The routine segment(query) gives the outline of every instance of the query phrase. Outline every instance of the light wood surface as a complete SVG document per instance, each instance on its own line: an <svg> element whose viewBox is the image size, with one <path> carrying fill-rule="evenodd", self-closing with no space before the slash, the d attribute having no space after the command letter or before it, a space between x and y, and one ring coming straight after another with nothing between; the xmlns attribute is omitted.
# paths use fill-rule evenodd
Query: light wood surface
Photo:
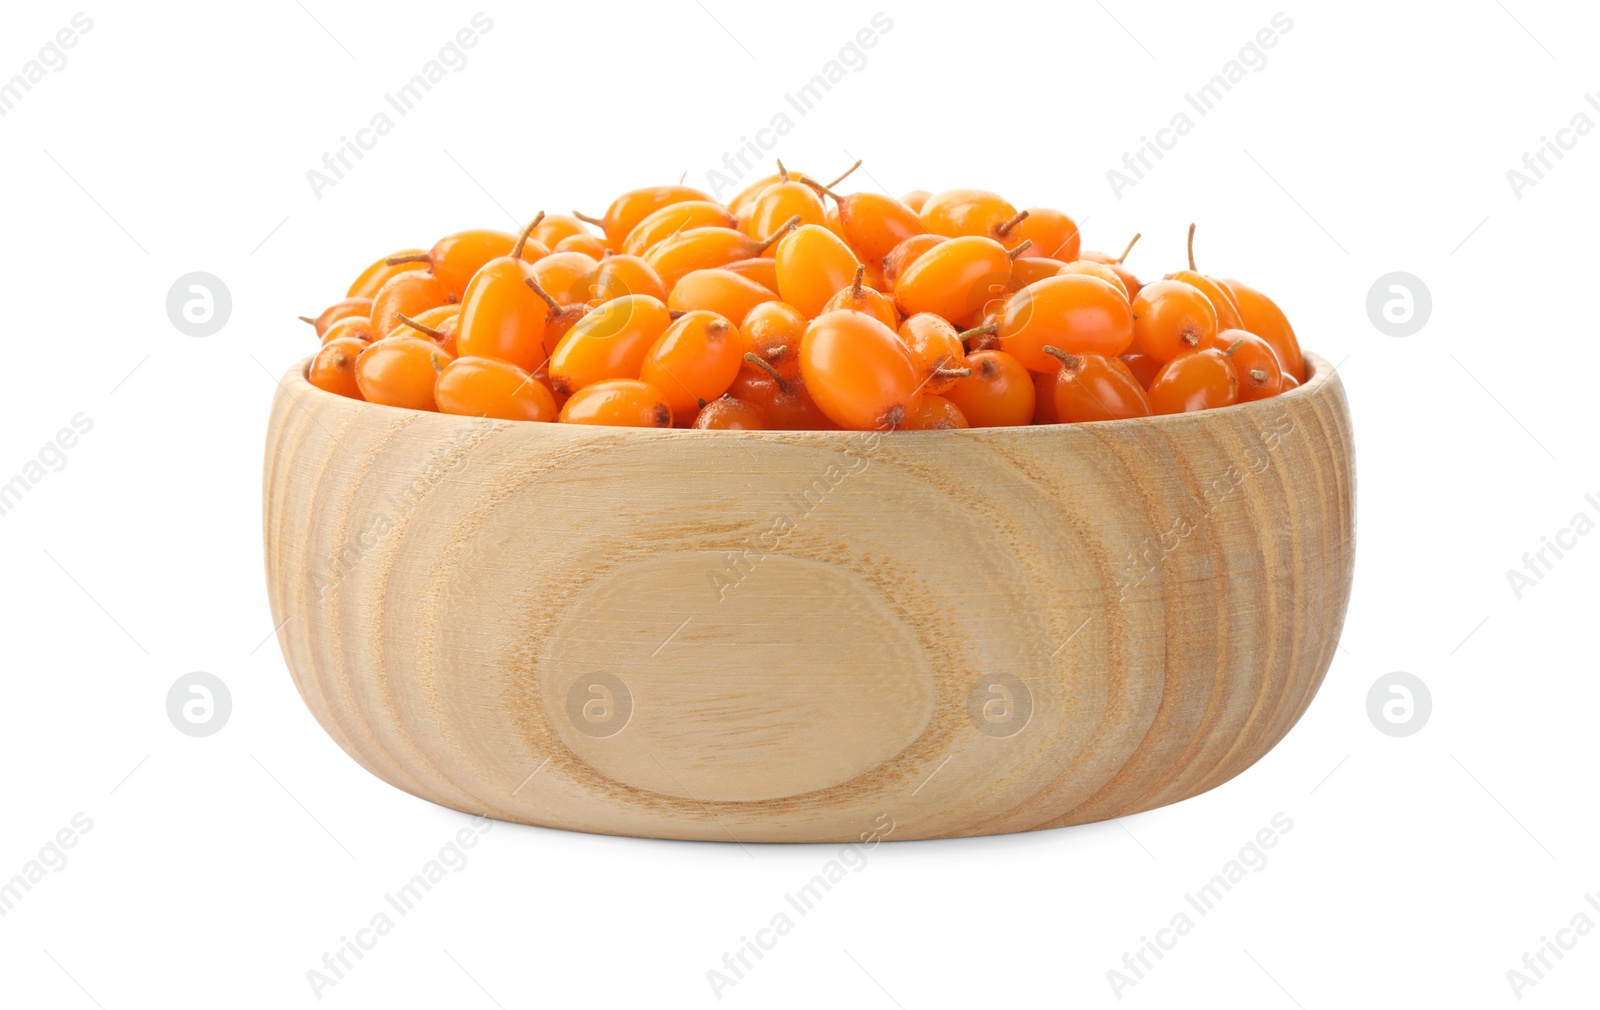
<svg viewBox="0 0 1600 1010"><path fill-rule="evenodd" d="M527 823L602 833L747 842L926 838L1029 830L1118 817L1190 797L1228 781L1263 756L1301 716L1327 671L1343 621L1353 565L1354 467L1346 396L1326 361L1308 354L1312 379L1284 397L1197 414L1088 425L902 433L655 431L485 421L363 404L311 388L300 365L285 375L273 406L265 458L264 516L267 578L279 642L303 699L326 731L370 772L405 791L452 808Z"/></svg>

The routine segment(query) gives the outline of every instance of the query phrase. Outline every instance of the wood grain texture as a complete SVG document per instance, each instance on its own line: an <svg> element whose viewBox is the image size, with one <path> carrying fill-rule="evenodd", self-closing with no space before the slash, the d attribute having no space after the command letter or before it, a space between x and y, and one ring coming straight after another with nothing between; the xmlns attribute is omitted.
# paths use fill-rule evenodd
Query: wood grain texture
<svg viewBox="0 0 1600 1010"><path fill-rule="evenodd" d="M1344 617L1353 564L1354 464L1347 404L1338 376L1310 354L1311 380L1284 397L1204 413L1088 425L905 433L654 431L487 421L375 406L324 393L304 381L304 362L284 377L271 414L263 481L266 570L279 642L303 699L327 733L377 777L437 804L514 821L609 834L742 841L856 841L891 820L896 839L1012 832L1119 817L1193 796L1234 777L1265 754L1303 714L1330 663Z"/></svg>

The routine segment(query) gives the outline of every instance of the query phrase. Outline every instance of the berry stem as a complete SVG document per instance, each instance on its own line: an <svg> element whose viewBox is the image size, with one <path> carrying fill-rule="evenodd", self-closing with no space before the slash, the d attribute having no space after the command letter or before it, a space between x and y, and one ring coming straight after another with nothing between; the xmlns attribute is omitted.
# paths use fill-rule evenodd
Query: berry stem
<svg viewBox="0 0 1600 1010"><path fill-rule="evenodd" d="M788 391L788 382L775 367L754 352L746 352L743 356L744 360L772 377L781 391Z"/></svg>
<svg viewBox="0 0 1600 1010"><path fill-rule="evenodd" d="M523 250L532 230L540 223L545 215L545 212L541 210L535 217L523 230L509 255L513 260L520 260Z"/></svg>
<svg viewBox="0 0 1600 1010"><path fill-rule="evenodd" d="M790 181L790 176L781 159L775 159L777 164L779 176L782 182L786 183Z"/></svg>
<svg viewBox="0 0 1600 1010"><path fill-rule="evenodd" d="M1142 232L1134 234L1120 256L1115 261L1118 265L1123 264L1129 254L1134 246L1142 237Z"/></svg>
<svg viewBox="0 0 1600 1010"><path fill-rule="evenodd" d="M1032 239L1027 239L1014 248L1007 251L1007 256L1014 260L1023 252L1032 247L1033 243Z"/></svg>
<svg viewBox="0 0 1600 1010"><path fill-rule="evenodd" d="M835 179L827 184L827 188L831 189L847 178L859 168L862 164L862 159L857 159L847 170Z"/></svg>
<svg viewBox="0 0 1600 1010"><path fill-rule="evenodd" d="M1063 369L1074 374L1083 367L1083 360L1079 355L1068 353L1052 345L1044 345L1042 349L1045 353L1057 358L1062 362Z"/></svg>
<svg viewBox="0 0 1600 1010"><path fill-rule="evenodd" d="M856 270L852 286L852 298L859 300L862 298L862 288L865 269L864 264L858 264Z"/></svg>
<svg viewBox="0 0 1600 1010"><path fill-rule="evenodd" d="M431 256L428 252L389 257L385 261L385 265L394 266L409 263L431 262Z"/></svg>
<svg viewBox="0 0 1600 1010"><path fill-rule="evenodd" d="M434 340L442 342L447 339L447 335L440 331L403 314L398 315L400 322L425 334Z"/></svg>
<svg viewBox="0 0 1600 1010"><path fill-rule="evenodd" d="M1002 224L996 226L995 230L998 235L1003 238L1008 235L1010 231L1023 221L1029 217L1030 212L1025 209L1018 212L1009 220Z"/></svg>
<svg viewBox="0 0 1600 1010"><path fill-rule="evenodd" d="M789 232L799 226L802 219L800 214L796 214L778 228L769 236L758 244L755 248L755 254L759 255Z"/></svg>
<svg viewBox="0 0 1600 1010"><path fill-rule="evenodd" d="M1188 231L1187 246L1187 252L1188 264L1190 271L1197 272L1194 254L1194 239L1196 228L1196 224L1192 222L1189 227Z"/></svg>
<svg viewBox="0 0 1600 1010"><path fill-rule="evenodd" d="M599 219L574 210L571 215L583 222L599 227L603 227L604 223L603 219Z"/></svg>
<svg viewBox="0 0 1600 1010"><path fill-rule="evenodd" d="M534 278L526 277L525 282L541 300L546 303L550 310L549 319L560 315L563 310L562 306L538 284Z"/></svg>

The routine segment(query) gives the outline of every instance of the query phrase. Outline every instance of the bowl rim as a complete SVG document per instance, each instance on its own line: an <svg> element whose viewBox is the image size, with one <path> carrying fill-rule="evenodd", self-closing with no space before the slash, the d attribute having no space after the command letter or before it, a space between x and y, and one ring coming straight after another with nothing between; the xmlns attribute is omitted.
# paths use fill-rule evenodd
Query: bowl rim
<svg viewBox="0 0 1600 1010"><path fill-rule="evenodd" d="M278 382L280 392L289 395L302 410L309 409L303 398L308 397L317 402L337 401L342 405L403 415L421 415L435 419L433 423L479 425L485 420L519 430L526 426L532 429L547 428L564 432L571 438L586 433L595 437L611 437L620 433L657 438L705 438L770 439L791 442L800 439L841 442L890 433L883 429L851 430L775 429L758 431L713 429L642 428L522 421L424 411L357 400L316 387L306 378L315 353L292 365ZM1273 405L1289 399L1298 400L1343 388L1335 367L1314 351L1303 351L1308 378L1296 388L1273 397L1199 411L1103 421L980 427L893 432L895 439L981 438L999 433L1035 432L1021 437L1049 438L1088 431L1111 432L1136 427L1155 428L1193 425L1211 415L1234 416L1241 412L1267 413Z"/></svg>

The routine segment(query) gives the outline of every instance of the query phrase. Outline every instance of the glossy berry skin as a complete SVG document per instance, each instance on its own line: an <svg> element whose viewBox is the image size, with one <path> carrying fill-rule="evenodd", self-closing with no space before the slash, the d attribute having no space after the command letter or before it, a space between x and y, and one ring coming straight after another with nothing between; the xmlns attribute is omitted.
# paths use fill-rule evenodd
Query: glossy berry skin
<svg viewBox="0 0 1600 1010"><path fill-rule="evenodd" d="M1136 297L1143 284L1138 279L1124 264L1122 256L1113 256L1107 253L1098 251L1087 251L1080 254L1080 259L1104 264L1119 276L1130 298Z"/></svg>
<svg viewBox="0 0 1600 1010"><path fill-rule="evenodd" d="M1056 421L1076 423L1150 416L1151 408L1145 391L1125 364L1116 358L1090 354L1065 356L1063 367L1056 373L1052 393Z"/></svg>
<svg viewBox="0 0 1600 1010"><path fill-rule="evenodd" d="M766 424L760 409L755 404L729 395L725 395L709 402L697 412L692 428L707 430L765 430Z"/></svg>
<svg viewBox="0 0 1600 1010"><path fill-rule="evenodd" d="M858 264L854 254L842 239L822 225L803 225L790 232L778 243L775 263L780 296L809 318L819 316L829 299L842 288L853 282Z"/></svg>
<svg viewBox="0 0 1600 1010"><path fill-rule="evenodd" d="M730 263L722 268L758 283L770 290L775 296L778 292L778 287L775 258L763 256L759 256Z"/></svg>
<svg viewBox="0 0 1600 1010"><path fill-rule="evenodd" d="M958 407L951 401L937 394L923 394L917 405L909 414L900 429L908 431L961 429L970 427L970 423Z"/></svg>
<svg viewBox="0 0 1600 1010"><path fill-rule="evenodd" d="M600 260L592 278L590 304L597 304L630 294L646 295L665 302L668 296L667 290L659 276L642 257L625 254L614 254Z"/></svg>
<svg viewBox="0 0 1600 1010"><path fill-rule="evenodd" d="M1280 308L1264 294L1236 280L1225 279L1221 282L1235 298L1243 324L1242 328L1262 338L1275 350L1282 365L1284 373L1302 383L1307 378L1303 354L1293 328Z"/></svg>
<svg viewBox="0 0 1600 1010"><path fill-rule="evenodd" d="M883 290L893 291L897 287L899 279L914 262L928 251L947 241L945 237L924 232L906 239L896 246L882 259L881 270L886 286Z"/></svg>
<svg viewBox="0 0 1600 1010"><path fill-rule="evenodd" d="M569 236L592 236L585 223L573 216L563 214L543 214L530 232L530 239L539 243L551 249Z"/></svg>
<svg viewBox="0 0 1600 1010"><path fill-rule="evenodd" d="M399 315L415 316L428 309L456 302L458 298L447 291L434 276L426 272L410 271L397 275L385 284L374 299L371 320L375 333L386 335L400 325Z"/></svg>
<svg viewBox="0 0 1600 1010"><path fill-rule="evenodd" d="M333 323L322 336L322 343L326 344L340 338L355 338L369 343L386 335L377 333L372 326L370 319L365 317L351 316Z"/></svg>
<svg viewBox="0 0 1600 1010"><path fill-rule="evenodd" d="M551 247L551 253L578 252L588 256L594 260L598 260L605 256L608 248L600 238L589 234L567 236Z"/></svg>
<svg viewBox="0 0 1600 1010"><path fill-rule="evenodd" d="M621 252L625 240L635 227L652 213L671 204L690 201L712 202L712 197L700 190L682 185L663 185L630 190L614 199L601 218L592 222L603 229L608 246Z"/></svg>
<svg viewBox="0 0 1600 1010"><path fill-rule="evenodd" d="M759 409L767 428L773 430L839 430L838 426L819 408L800 378L781 379L758 369L745 369L740 372L729 389L729 395L754 405Z"/></svg>
<svg viewBox="0 0 1600 1010"><path fill-rule="evenodd" d="M314 326L317 336L322 339L331 325L345 318L370 318L373 301L372 297L349 297L330 306L315 318L301 316L301 320Z"/></svg>
<svg viewBox="0 0 1600 1010"><path fill-rule="evenodd" d="M778 296L761 284L722 268L713 268L690 272L673 289L667 300L668 309L677 311L707 310L730 320L741 320L758 304L778 301Z"/></svg>
<svg viewBox="0 0 1600 1010"><path fill-rule="evenodd" d="M363 398L370 402L419 410L437 411L434 388L438 374L452 359L431 341L417 337L399 336L377 341L367 346L360 354L356 363L356 379Z"/></svg>
<svg viewBox="0 0 1600 1010"><path fill-rule="evenodd" d="M1197 288L1179 281L1161 280L1144 286L1132 304L1134 319L1133 350L1163 362L1170 361L1180 353L1198 348L1218 332L1217 314L1209 299Z"/></svg>
<svg viewBox="0 0 1600 1010"><path fill-rule="evenodd" d="M751 205L748 218L743 224L743 230L750 236L763 236L771 233L793 217L799 217L801 225L818 225L826 227L827 213L820 196L811 186L791 178L780 180L765 189Z"/></svg>
<svg viewBox="0 0 1600 1010"><path fill-rule="evenodd" d="M359 356L368 346L366 342L354 337L338 337L323 344L313 359L307 371L307 379L312 385L329 392L356 399L363 399L356 377L356 363Z"/></svg>
<svg viewBox="0 0 1600 1010"><path fill-rule="evenodd" d="M1118 357L1128 368L1140 385L1147 390L1150 384L1159 372L1164 363L1144 355L1136 353L1124 353Z"/></svg>
<svg viewBox="0 0 1600 1010"><path fill-rule="evenodd" d="M933 194L929 190L917 189L904 194L900 199L903 204L920 214L922 208Z"/></svg>
<svg viewBox="0 0 1600 1010"><path fill-rule="evenodd" d="M675 234L692 228L715 227L731 229L735 228L735 218L720 204L713 201L692 200L668 205L651 214L639 222L618 248L621 252L643 256L659 242Z"/></svg>
<svg viewBox="0 0 1600 1010"><path fill-rule="evenodd" d="M514 365L492 359L467 357L454 359L440 371L435 384L435 397L438 409L443 413L511 420L554 422L558 413L553 395L548 388Z"/></svg>
<svg viewBox="0 0 1600 1010"><path fill-rule="evenodd" d="M1079 259L1081 239L1077 223L1065 213L1050 208L1035 207L1027 209L1027 217L995 236L1009 247L1014 247L1027 240L1033 244L1019 254L1019 258L1051 258L1065 263Z"/></svg>
<svg viewBox="0 0 1600 1010"><path fill-rule="evenodd" d="M646 354L672 322L665 304L649 296L631 295L602 304L589 312L568 331L553 351L548 367L551 386L557 394L570 395L591 384L608 379L638 378Z"/></svg>
<svg viewBox="0 0 1600 1010"><path fill-rule="evenodd" d="M961 376L953 374L943 374L965 368L966 349L956 328L942 317L932 313L920 313L906 319L899 327L898 334L911 352L919 381L926 393L941 394L948 390Z"/></svg>
<svg viewBox="0 0 1600 1010"><path fill-rule="evenodd" d="M948 237L975 236L994 238L998 236L998 229L1016 216L1016 208L994 193L975 189L952 189L933 194L921 206L919 215L927 231Z"/></svg>
<svg viewBox="0 0 1600 1010"><path fill-rule="evenodd" d="M858 258L867 263L879 263L898 245L909 237L927 232L917 212L900 201L884 195L869 192L847 195L838 202L840 231Z"/></svg>
<svg viewBox="0 0 1600 1010"><path fill-rule="evenodd" d="M429 264L431 271L442 287L458 301L475 273L491 260L509 255L517 241L517 236L497 230L478 229L454 233L439 240L429 252ZM524 260L537 259L542 247L529 248L525 245L522 256Z"/></svg>
<svg viewBox="0 0 1600 1010"><path fill-rule="evenodd" d="M1049 345L1070 353L1114 356L1126 351L1133 338L1133 320L1130 306L1120 291L1101 279L1082 274L1068 273L1042 280L1020 289L1008 299L997 321L999 349L1021 361L1024 366L1036 372L1055 372L1062 363L1043 349Z"/></svg>
<svg viewBox="0 0 1600 1010"><path fill-rule="evenodd" d="M458 352L456 337L459 326L459 308L455 306L441 306L425 311L416 317L406 317L409 322L404 322L387 336L420 336L431 340L454 358Z"/></svg>
<svg viewBox="0 0 1600 1010"><path fill-rule="evenodd" d="M978 236L963 236L940 243L918 257L906 268L895 283L894 298L898 309L907 316L929 311L952 321L966 320L1006 293L1013 263L1005 248L992 239Z"/></svg>
<svg viewBox="0 0 1600 1010"><path fill-rule="evenodd" d="M716 227L696 227L675 233L652 246L643 256L660 277L669 291L687 274L695 270L719 267L741 260L760 256L773 236L758 240L732 228Z"/></svg>
<svg viewBox="0 0 1600 1010"><path fill-rule="evenodd" d="M569 251L551 253L531 265L529 272L535 282L562 306L586 304L593 296L594 279L599 267L598 260L584 253Z"/></svg>
<svg viewBox="0 0 1600 1010"><path fill-rule="evenodd" d="M1132 302L1132 297L1121 273L1110 265L1087 260L1076 260L1063 265L1059 273L1070 274L1081 274L1101 279L1121 292L1127 301Z"/></svg>
<svg viewBox="0 0 1600 1010"><path fill-rule="evenodd" d="M1166 363L1149 388L1148 395L1152 414L1171 414L1202 410L1231 405L1238 401L1239 385L1237 374L1225 353L1213 347L1183 352Z"/></svg>
<svg viewBox="0 0 1600 1010"><path fill-rule="evenodd" d="M807 318L792 306L780 301L768 301L753 307L742 320L740 327L749 352L753 352L785 380L796 380L799 376L799 350L808 322ZM744 367L760 370L757 366L745 363Z"/></svg>
<svg viewBox="0 0 1600 1010"><path fill-rule="evenodd" d="M981 350L967 356L965 365L973 371L970 377L960 379L943 395L959 409L973 427L1017 426L1031 423L1035 414L1036 394L1032 375L1014 356L998 350Z"/></svg>
<svg viewBox="0 0 1600 1010"><path fill-rule="evenodd" d="M1223 351L1233 365L1239 381L1239 402L1248 402L1277 395L1284 390L1284 375L1275 351L1261 338L1244 330L1229 329L1222 331L1202 345Z"/></svg>
<svg viewBox="0 0 1600 1010"><path fill-rule="evenodd" d="M1168 275L1165 279L1189 284L1202 292L1212 304L1218 319L1218 330L1243 329L1243 324L1236 301L1232 294L1220 281L1192 270L1185 269Z"/></svg>
<svg viewBox="0 0 1600 1010"><path fill-rule="evenodd" d="M619 378L600 381L578 390L569 397L561 409L558 419L565 423L648 428L669 428L672 424L672 414L665 397L652 386L640 380Z"/></svg>
<svg viewBox="0 0 1600 1010"><path fill-rule="evenodd" d="M686 424L691 422L702 406L726 393L742 366L743 344L730 320L713 312L698 310L689 312L672 323L648 350L639 370L639 378L656 388L666 400L675 418L687 417Z"/></svg>
<svg viewBox="0 0 1600 1010"><path fill-rule="evenodd" d="M461 355L503 360L529 371L539 366L545 357L543 340L551 308L527 283L531 276L530 265L507 256L490 261L474 276L462 298L460 320L456 340Z"/></svg>
<svg viewBox="0 0 1600 1010"><path fill-rule="evenodd" d="M864 283L865 266L858 266L855 281L835 293L822 307L822 313L840 310L856 311L869 315L893 330L900 325L900 317L892 299Z"/></svg>
<svg viewBox="0 0 1600 1010"><path fill-rule="evenodd" d="M822 411L839 427L856 430L891 429L901 425L920 397L921 385L910 351L894 331L868 315L846 310L822 314L810 322L800 346L800 372L806 388Z"/></svg>
<svg viewBox="0 0 1600 1010"><path fill-rule="evenodd" d="M379 259L367 267L352 283L347 292L347 298L363 297L373 298L390 279L403 272L426 270L429 264L415 258L427 255L422 249L403 249ZM391 264L389 260L399 260Z"/></svg>

